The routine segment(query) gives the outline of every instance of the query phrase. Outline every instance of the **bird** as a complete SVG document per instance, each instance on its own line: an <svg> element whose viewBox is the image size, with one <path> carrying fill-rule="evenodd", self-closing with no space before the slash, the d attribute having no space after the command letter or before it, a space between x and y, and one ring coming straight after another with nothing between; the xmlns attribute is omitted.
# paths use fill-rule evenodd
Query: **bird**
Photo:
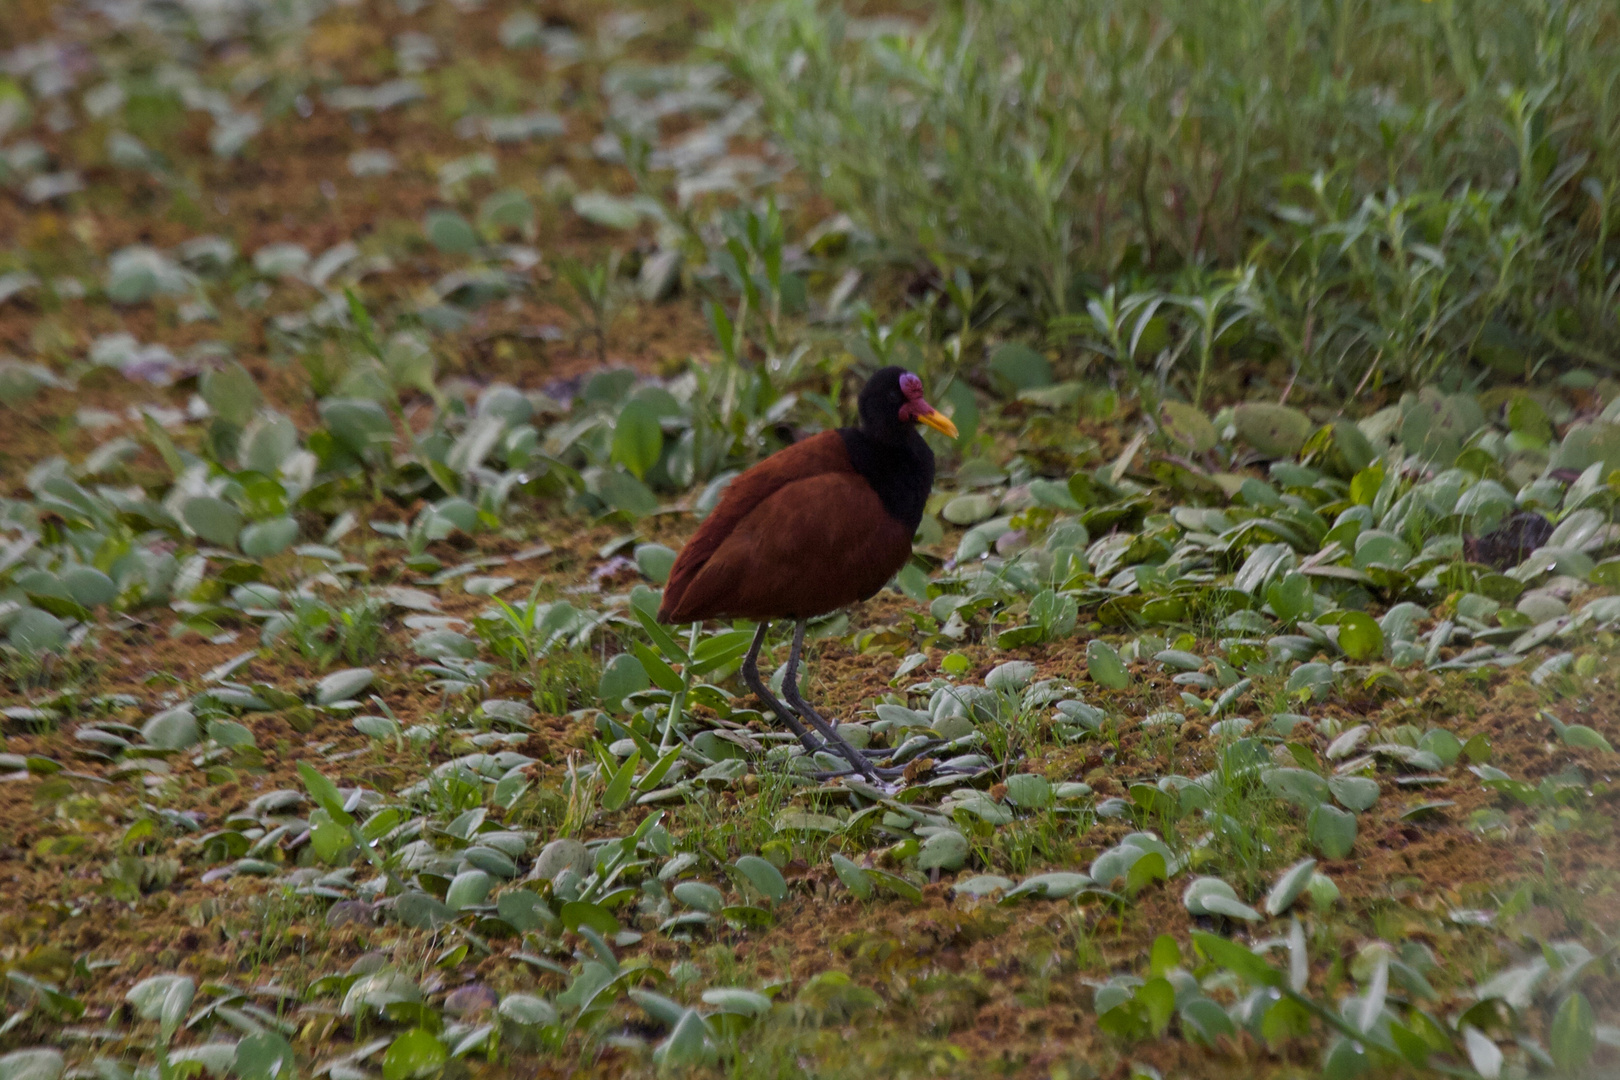
<svg viewBox="0 0 1620 1080"><path fill-rule="evenodd" d="M882 773L803 698L796 681L807 620L874 596L908 561L935 475L935 456L917 428L920 424L954 439L959 433L950 419L926 402L921 378L902 367L889 366L872 373L858 396L859 425L821 432L786 447L738 475L724 491L717 505L679 553L669 573L657 618L665 624L683 624L721 618L755 620L759 624L741 669L748 686L811 752L826 748L842 756L853 770L874 781ZM771 620L793 620L793 638L782 688L790 706L784 706L761 680L756 662ZM821 736L819 745L794 713Z"/></svg>

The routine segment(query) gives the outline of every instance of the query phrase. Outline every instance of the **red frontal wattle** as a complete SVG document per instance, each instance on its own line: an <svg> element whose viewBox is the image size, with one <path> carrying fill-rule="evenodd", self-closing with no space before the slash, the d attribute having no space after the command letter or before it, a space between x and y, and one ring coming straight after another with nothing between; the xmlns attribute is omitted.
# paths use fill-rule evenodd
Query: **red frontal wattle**
<svg viewBox="0 0 1620 1080"><path fill-rule="evenodd" d="M909 422L914 421L923 416L932 414L935 410L923 398L923 386L920 378L913 373L907 372L900 376L899 385L902 392L907 399L897 413L901 420Z"/></svg>

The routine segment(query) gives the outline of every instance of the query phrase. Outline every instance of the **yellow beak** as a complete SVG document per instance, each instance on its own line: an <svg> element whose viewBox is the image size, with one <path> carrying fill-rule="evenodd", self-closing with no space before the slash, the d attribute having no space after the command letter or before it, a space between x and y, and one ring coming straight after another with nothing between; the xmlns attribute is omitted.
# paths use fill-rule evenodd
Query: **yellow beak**
<svg viewBox="0 0 1620 1080"><path fill-rule="evenodd" d="M952 421L942 413L936 410L917 416L917 421L943 434L952 439L958 438L960 433Z"/></svg>

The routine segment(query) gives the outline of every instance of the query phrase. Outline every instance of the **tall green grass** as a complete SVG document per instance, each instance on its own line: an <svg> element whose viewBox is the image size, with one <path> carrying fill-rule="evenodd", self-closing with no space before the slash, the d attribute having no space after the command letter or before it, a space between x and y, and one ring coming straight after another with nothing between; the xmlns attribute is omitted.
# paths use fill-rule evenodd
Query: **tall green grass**
<svg viewBox="0 0 1620 1080"><path fill-rule="evenodd" d="M719 37L737 69L759 92L774 130L814 184L881 242L892 258L968 269L988 283L989 302L1049 331L1079 361L1110 353L1098 296L1163 298L1131 308L1141 323L1162 320L1134 359L1190 392L1213 360L1286 360L1295 377L1328 394L1387 383L1460 382L1492 369L1522 377L1550 365L1620 369L1620 5L1595 0L953 0L916 30L857 20L818 0L778 0L742 6Z"/></svg>

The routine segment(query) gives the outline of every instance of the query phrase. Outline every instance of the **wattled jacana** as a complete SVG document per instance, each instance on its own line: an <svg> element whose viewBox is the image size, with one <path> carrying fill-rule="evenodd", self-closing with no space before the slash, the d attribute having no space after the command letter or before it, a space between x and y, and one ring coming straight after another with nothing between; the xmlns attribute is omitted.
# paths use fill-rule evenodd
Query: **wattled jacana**
<svg viewBox="0 0 1620 1080"><path fill-rule="evenodd" d="M668 579L658 617L662 623L684 623L715 618L744 618L760 622L742 669L745 681L811 752L822 748L793 714L803 719L856 770L875 780L880 772L803 699L796 682L807 619L873 596L905 565L934 479L934 455L914 425L920 423L955 438L956 427L924 400L921 379L900 367L886 367L873 374L859 394L859 426L824 432L789 446L738 476L676 559ZM794 619L795 631L782 686L791 710L775 698L760 678L756 662L771 619Z"/></svg>

